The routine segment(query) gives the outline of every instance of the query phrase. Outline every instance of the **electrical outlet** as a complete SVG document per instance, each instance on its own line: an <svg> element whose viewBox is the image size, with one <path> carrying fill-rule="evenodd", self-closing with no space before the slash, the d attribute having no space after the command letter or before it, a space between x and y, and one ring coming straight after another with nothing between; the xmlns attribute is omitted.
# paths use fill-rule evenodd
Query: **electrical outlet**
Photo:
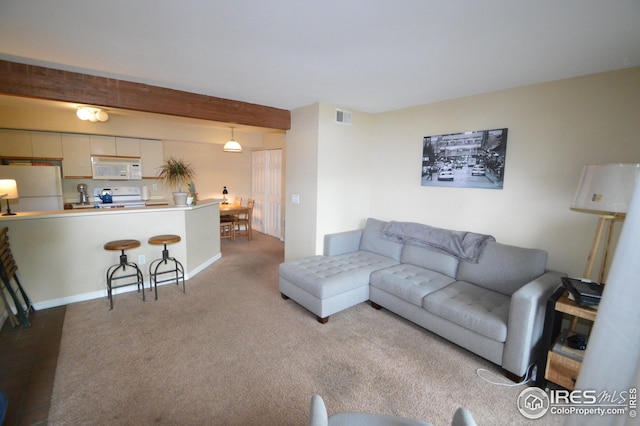
<svg viewBox="0 0 640 426"><path fill-rule="evenodd" d="M138 256L138 263L139 265L143 265L146 264L146 256L143 254L139 255Z"/></svg>

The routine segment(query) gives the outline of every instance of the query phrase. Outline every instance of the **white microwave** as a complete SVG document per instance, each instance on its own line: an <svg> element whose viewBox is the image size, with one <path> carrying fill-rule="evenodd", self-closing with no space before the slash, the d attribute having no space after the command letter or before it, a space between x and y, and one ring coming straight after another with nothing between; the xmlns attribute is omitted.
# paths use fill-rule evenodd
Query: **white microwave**
<svg viewBox="0 0 640 426"><path fill-rule="evenodd" d="M125 157L117 157L91 156L92 172L92 179L113 180L142 180L141 158Z"/></svg>

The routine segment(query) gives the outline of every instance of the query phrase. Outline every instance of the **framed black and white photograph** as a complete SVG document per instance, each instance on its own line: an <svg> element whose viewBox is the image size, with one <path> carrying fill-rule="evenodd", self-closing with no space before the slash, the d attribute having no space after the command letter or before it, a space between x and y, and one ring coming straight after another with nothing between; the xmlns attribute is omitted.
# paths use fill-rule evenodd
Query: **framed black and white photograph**
<svg viewBox="0 0 640 426"><path fill-rule="evenodd" d="M456 187L492 189L503 189L508 128L496 129L427 136L423 137L423 144L421 182L421 186Z"/></svg>

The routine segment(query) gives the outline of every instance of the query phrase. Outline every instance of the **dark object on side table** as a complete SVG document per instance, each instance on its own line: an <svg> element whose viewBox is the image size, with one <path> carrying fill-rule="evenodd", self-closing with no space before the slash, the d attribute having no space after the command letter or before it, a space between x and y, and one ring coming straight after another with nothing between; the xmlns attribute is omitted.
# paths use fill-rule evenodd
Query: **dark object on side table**
<svg viewBox="0 0 640 426"><path fill-rule="evenodd" d="M564 277L562 277L563 286L569 291L578 305L583 306L594 306L599 304L601 299L603 289L602 285L588 280Z"/></svg>
<svg viewBox="0 0 640 426"><path fill-rule="evenodd" d="M589 339L585 336L580 334L576 334L567 338L567 342L570 347L576 349L581 350L585 350L587 346L588 340Z"/></svg>

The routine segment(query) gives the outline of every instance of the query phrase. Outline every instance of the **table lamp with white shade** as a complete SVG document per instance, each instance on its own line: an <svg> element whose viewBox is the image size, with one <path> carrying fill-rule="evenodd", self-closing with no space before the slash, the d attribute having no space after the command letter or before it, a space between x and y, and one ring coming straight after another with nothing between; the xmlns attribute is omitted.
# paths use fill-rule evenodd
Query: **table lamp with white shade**
<svg viewBox="0 0 640 426"><path fill-rule="evenodd" d="M589 165L584 167L582 174L571 208L576 210L599 215L599 221L588 257L583 278L590 279L591 274L597 251L604 232L604 243L598 277L598 281L602 283L604 279L608 260L613 230L616 222L624 220L633 190L640 176L640 164L629 164L611 163L613 164Z"/></svg>
<svg viewBox="0 0 640 426"><path fill-rule="evenodd" d="M15 215L15 213L12 213L10 207L9 200L18 198L18 190L16 181L13 179L0 179L0 194L7 194L2 198L7 200L7 212L2 214L4 216L11 215Z"/></svg>

